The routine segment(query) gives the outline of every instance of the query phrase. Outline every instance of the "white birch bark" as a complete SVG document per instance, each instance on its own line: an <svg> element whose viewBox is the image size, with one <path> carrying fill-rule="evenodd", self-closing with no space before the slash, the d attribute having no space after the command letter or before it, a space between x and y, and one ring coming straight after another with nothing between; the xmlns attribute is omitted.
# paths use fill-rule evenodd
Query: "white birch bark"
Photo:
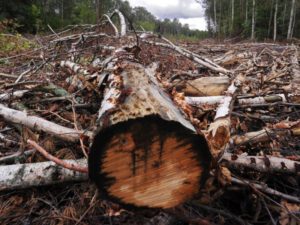
<svg viewBox="0 0 300 225"><path fill-rule="evenodd" d="M287 39L291 39L292 38L291 33L292 35L292 28L294 15L295 7L295 0L292 0L291 10L290 12L289 27L288 25Z"/></svg>
<svg viewBox="0 0 300 225"><path fill-rule="evenodd" d="M82 131L77 131L73 129L65 127L62 126L36 116L31 116L24 112L12 109L0 104L0 116L1 116L7 121L14 123L20 124L35 130L42 131L55 136L61 139L72 142L77 142L79 139L82 134L89 136L90 134L89 132L85 133Z"/></svg>
<svg viewBox="0 0 300 225"><path fill-rule="evenodd" d="M67 169L60 166L51 161L45 161L47 162L33 163L24 164L4 165L0 166L0 191L9 190L21 189L38 186L47 185L51 185L64 182L77 181L85 181L89 178L86 173L82 173ZM87 159L81 159L79 160L64 160L70 164L74 164L83 166L87 165Z"/></svg>

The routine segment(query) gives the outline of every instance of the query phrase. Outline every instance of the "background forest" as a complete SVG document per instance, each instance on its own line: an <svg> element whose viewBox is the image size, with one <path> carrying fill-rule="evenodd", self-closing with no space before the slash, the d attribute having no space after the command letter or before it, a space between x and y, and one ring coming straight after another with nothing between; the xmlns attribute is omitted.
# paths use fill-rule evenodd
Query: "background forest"
<svg viewBox="0 0 300 225"><path fill-rule="evenodd" d="M2 25L2 33L4 28L10 28L17 31L35 33L49 30L48 24L54 29L58 29L71 24L87 24L99 22L103 19L102 15L110 11L115 8L119 8L131 23L135 29L139 30L143 29L167 35L175 36L178 38L183 37L204 38L208 37L227 38L237 37L254 39L258 40L271 39L279 40L290 39L293 37L300 37L300 20L296 18L300 15L300 4L299 0L266 0L262 1L254 0L198 0L196 1L204 7L206 20L208 24L207 31L190 30L188 24L181 24L177 18L160 20L158 19L143 7L131 7L128 1L114 0L19 0L7 1L1 0L0 17L0 30Z"/></svg>

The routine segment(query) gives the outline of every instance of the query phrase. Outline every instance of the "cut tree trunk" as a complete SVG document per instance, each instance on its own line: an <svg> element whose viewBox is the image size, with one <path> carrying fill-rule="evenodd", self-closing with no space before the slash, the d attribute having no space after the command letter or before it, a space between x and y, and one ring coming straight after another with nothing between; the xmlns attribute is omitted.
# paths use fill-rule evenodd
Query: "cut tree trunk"
<svg viewBox="0 0 300 225"><path fill-rule="evenodd" d="M124 62L109 77L109 86L105 92L101 107L99 111L98 126L95 132L95 136L90 150L89 161L89 176L108 197L126 205L141 207L162 208L171 208L188 200L198 193L210 167L211 156L206 140L202 134L196 131L192 124L184 118L182 114L167 95L160 89L154 75L156 68L145 68L139 64Z"/></svg>

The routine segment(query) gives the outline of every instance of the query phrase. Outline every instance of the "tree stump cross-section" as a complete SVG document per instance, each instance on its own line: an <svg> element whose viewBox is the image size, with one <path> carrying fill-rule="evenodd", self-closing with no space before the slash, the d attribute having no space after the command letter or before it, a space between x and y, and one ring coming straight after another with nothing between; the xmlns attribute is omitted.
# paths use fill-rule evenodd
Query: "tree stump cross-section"
<svg viewBox="0 0 300 225"><path fill-rule="evenodd" d="M153 93L153 88L160 89L151 83L145 71L139 66L125 67L126 72L122 73L123 80L128 81L123 84L121 88L130 88L132 91L123 102L116 106L115 110L110 110L111 114L104 113L106 121L111 118L111 123L104 128L97 130L90 150L89 161L89 175L107 197L120 203L128 206L158 208L171 208L187 201L198 193L209 171L211 157L206 140L203 135L197 133L188 126L183 125L182 121L189 123L184 118L175 105L171 104L170 99L160 91ZM114 123L118 111L132 108L132 104L136 105L134 117L129 118L125 116ZM138 82L134 81L130 82L131 79L144 79L143 87L135 86ZM144 101L140 104L139 99L151 99L151 101ZM162 107L167 108L169 112L161 112ZM138 76L130 76L134 74L138 71ZM165 99L168 104L160 100ZM145 107L151 109L150 113ZM123 111L121 115L127 115Z"/></svg>

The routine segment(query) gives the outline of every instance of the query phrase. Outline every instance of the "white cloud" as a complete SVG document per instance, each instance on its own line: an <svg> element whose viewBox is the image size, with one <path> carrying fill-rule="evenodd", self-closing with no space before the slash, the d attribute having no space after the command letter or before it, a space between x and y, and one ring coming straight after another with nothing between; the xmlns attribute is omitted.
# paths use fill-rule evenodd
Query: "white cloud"
<svg viewBox="0 0 300 225"><path fill-rule="evenodd" d="M146 8L150 12L160 19L168 18L172 19L173 18L180 18L180 22L189 24L191 29L197 29L206 30L206 22L204 18L204 10L202 6L194 0L128 0L131 6L135 7L136 6L142 6Z"/></svg>
<svg viewBox="0 0 300 225"><path fill-rule="evenodd" d="M189 24L189 28L191 29L206 30L207 30L207 23L204 17L196 17L194 18L180 18L179 21L183 24Z"/></svg>

